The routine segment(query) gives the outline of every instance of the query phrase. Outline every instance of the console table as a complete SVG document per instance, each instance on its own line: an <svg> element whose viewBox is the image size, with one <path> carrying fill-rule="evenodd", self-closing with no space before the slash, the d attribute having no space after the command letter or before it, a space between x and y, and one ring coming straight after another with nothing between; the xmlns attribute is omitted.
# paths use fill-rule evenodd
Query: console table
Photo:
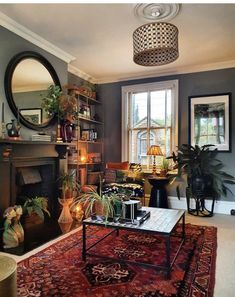
<svg viewBox="0 0 235 297"><path fill-rule="evenodd" d="M143 210L150 210L150 218L146 220L143 224L139 225L140 226L127 223L115 222L108 222L96 220L89 218L83 221L83 245L82 256L84 262L87 256L91 256L109 259L115 261L117 261L154 268L158 270L162 270L166 271L166 277L170 279L171 269L185 240L185 210L165 209L145 207L142 207ZM114 233L119 237L119 230L124 230L138 232L145 232L163 236L165 238L166 258L166 266L160 266L149 263L145 263L128 260L116 259L108 257L104 255L98 255L97 253L93 253L87 252L99 243L110 235ZM110 228L113 230L107 234L103 237L97 240L95 243L88 247L86 245L86 228L90 225L97 226L101 228ZM182 219L182 226L181 241L172 262L170 258L171 248L170 239L176 227Z"/></svg>

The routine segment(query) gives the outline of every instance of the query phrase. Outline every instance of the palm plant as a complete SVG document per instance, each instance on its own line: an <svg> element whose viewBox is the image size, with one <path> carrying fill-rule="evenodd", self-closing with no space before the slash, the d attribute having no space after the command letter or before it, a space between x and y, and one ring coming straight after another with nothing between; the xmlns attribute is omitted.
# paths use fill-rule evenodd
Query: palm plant
<svg viewBox="0 0 235 297"><path fill-rule="evenodd" d="M78 184L74 175L75 174L63 172L58 179L60 186L62 196L62 200L63 199L71 198L79 192L80 188L79 184Z"/></svg>
<svg viewBox="0 0 235 297"><path fill-rule="evenodd" d="M217 198L222 195L226 196L228 192L232 193L230 189L225 184L235 184L234 177L222 170L224 164L220 160L216 158L218 151L217 149L211 150L214 145L205 145L201 147L197 145L193 146L187 144L183 144L178 151L178 156L174 152L171 157L175 163L178 169L178 173L173 177L180 177L186 174L187 178L188 187L193 193L194 189L193 185L195 181L200 178L200 183L203 180L207 180L206 190L208 190Z"/></svg>

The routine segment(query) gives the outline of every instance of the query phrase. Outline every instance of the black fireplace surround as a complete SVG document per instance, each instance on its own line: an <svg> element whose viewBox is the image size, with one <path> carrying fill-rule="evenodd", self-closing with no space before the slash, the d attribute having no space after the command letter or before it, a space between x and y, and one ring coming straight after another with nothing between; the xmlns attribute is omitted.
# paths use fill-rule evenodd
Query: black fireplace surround
<svg viewBox="0 0 235 297"><path fill-rule="evenodd" d="M3 223L3 213L6 208L19 203L20 197L24 196L32 198L36 196L43 196L48 198L49 211L55 219L58 215L58 189L57 182L60 172L66 165L66 155L67 147L65 144L25 141L0 140L0 222L1 228Z"/></svg>

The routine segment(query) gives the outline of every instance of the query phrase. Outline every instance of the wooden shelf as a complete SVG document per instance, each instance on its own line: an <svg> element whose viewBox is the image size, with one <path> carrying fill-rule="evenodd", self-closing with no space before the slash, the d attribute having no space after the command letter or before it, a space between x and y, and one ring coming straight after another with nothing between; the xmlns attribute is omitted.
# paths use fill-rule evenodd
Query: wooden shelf
<svg viewBox="0 0 235 297"><path fill-rule="evenodd" d="M69 161L68 164L71 165L79 165L77 166L86 165L92 165L101 164L104 162L92 162L94 163L90 162L85 163L81 162L73 162Z"/></svg>
<svg viewBox="0 0 235 297"><path fill-rule="evenodd" d="M82 144L94 144L101 145L104 143L100 141L92 141L78 140L74 140L70 143L68 144L72 146L73 146L77 144L77 143Z"/></svg>
<svg viewBox="0 0 235 297"><path fill-rule="evenodd" d="M81 96L85 98L85 100L82 100L80 97L79 100L86 101L90 104L101 104L101 102L96 99L93 98L86 95L75 88L71 87L67 86L69 87L67 87L68 91L73 91L74 94L77 95Z"/></svg>
<svg viewBox="0 0 235 297"><path fill-rule="evenodd" d="M102 125L103 125L103 122L98 121L87 118L86 117L78 116L78 119L84 121L91 123Z"/></svg>

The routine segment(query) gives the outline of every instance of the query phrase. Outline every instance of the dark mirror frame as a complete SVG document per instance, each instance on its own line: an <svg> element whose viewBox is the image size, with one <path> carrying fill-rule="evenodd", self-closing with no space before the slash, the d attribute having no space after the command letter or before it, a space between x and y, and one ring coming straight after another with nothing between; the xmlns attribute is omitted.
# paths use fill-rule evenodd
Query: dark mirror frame
<svg viewBox="0 0 235 297"><path fill-rule="evenodd" d="M8 64L5 74L4 81L5 92L8 103L15 117L17 118L17 107L14 101L13 95L12 92L12 79L15 69L20 62L26 59L30 58L36 60L40 63L47 69L51 76L53 81L54 81L54 84L61 87L61 85L59 79L55 70L48 60L37 52L27 51L18 54L13 57ZM55 116L54 116L47 122L43 124L40 124L36 125L28 121L19 113L19 121L25 126L31 129L36 130L42 130L42 128L45 128L51 125L55 122Z"/></svg>

